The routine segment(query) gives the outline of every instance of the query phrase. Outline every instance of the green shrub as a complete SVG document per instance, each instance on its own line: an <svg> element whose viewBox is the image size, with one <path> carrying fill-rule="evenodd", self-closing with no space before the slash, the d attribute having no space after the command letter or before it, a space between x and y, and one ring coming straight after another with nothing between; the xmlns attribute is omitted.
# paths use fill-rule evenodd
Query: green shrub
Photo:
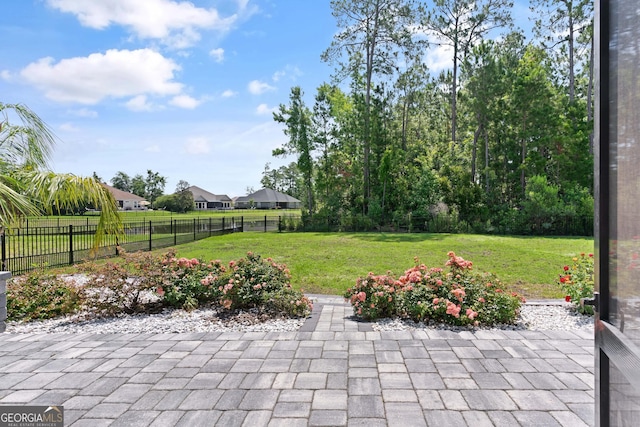
<svg viewBox="0 0 640 427"><path fill-rule="evenodd" d="M167 305L188 310L193 310L201 305L216 302L222 292L218 290L218 283L223 279L219 278L226 273L226 268L218 260L207 263L197 259L176 258L174 252L169 252L164 256L161 269L162 273L161 280L157 285L156 291Z"/></svg>
<svg viewBox="0 0 640 427"><path fill-rule="evenodd" d="M558 282L566 295L565 300L572 302L575 306L577 311L583 314L594 314L593 306L581 306L580 302L581 298L592 298L594 291L594 263L593 254L589 254L581 253L579 257L572 258L572 265L565 265L561 274L559 275Z"/></svg>
<svg viewBox="0 0 640 427"><path fill-rule="evenodd" d="M416 265L406 271L396 280L389 276L376 276L371 273L365 278L358 279L355 287L348 289L344 296L352 302L356 315L367 319L394 316L420 321L428 320L455 325L492 325L502 323L513 323L518 314L522 298L516 294L505 292L495 276L488 274L473 274L471 263L449 251L449 259L444 266L450 269L428 268L416 260Z"/></svg>
<svg viewBox="0 0 640 427"><path fill-rule="evenodd" d="M246 257L236 261L230 261L228 267L223 266L218 260L206 263L196 259L176 258L170 254L164 258L162 281L157 290L167 304L176 307L187 309L193 309L203 304L215 304L229 310L253 308L258 308L290 316L307 316L312 308L311 302L302 293L291 288L289 271L286 266L277 264L270 258L262 259L260 255L249 252Z"/></svg>
<svg viewBox="0 0 640 427"><path fill-rule="evenodd" d="M226 282L221 284L219 288L222 292L220 299L221 305L228 309L239 309L270 305L280 311L291 313L300 311L300 304L295 304L303 298L302 292L292 291L290 283L290 273L286 266L274 262L269 258L263 260L259 255L249 252L246 258L229 262L229 275L225 277ZM305 299L305 304L310 311L309 301ZM301 310L306 313L307 309Z"/></svg>
<svg viewBox="0 0 640 427"><path fill-rule="evenodd" d="M370 320L385 317L390 317L396 314L396 298L401 287L390 275L376 275L369 273L366 277L357 279L355 287L347 289L344 297L348 298L354 309L356 315L365 319Z"/></svg>
<svg viewBox="0 0 640 427"><path fill-rule="evenodd" d="M9 282L8 291L8 319L13 320L26 320L47 318L70 313L81 307L89 310L98 315L108 316L145 311L150 305L174 307L191 310L207 304L218 305L226 309L258 308L273 313L299 317L308 315L312 308L311 301L301 292L291 288L289 270L284 266L249 252L246 258L230 262L228 268L219 261L204 262L198 259L176 258L173 250L159 256L148 252L122 253L119 261L111 261L103 264L87 263L77 266L79 272L85 275L87 281L80 287L70 286L54 275L47 275L39 271Z"/></svg>
<svg viewBox="0 0 640 427"><path fill-rule="evenodd" d="M87 279L86 283L82 286L80 294L85 308L99 315L110 316L125 313L129 314L142 311L150 300L159 282L162 270L162 257L146 252L138 252L130 254L121 252L119 262L111 261L101 264L93 262L81 264L77 267L79 272L86 275Z"/></svg>
<svg viewBox="0 0 640 427"><path fill-rule="evenodd" d="M46 273L41 268L24 276L13 278L7 282L7 320L21 320L26 321L38 319L47 319L72 313L78 309L80 299L74 284L69 284L55 275Z"/></svg>

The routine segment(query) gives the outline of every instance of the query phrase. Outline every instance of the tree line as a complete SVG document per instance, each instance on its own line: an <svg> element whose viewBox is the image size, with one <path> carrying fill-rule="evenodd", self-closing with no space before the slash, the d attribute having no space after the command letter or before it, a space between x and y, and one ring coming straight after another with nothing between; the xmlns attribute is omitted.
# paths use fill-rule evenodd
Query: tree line
<svg viewBox="0 0 640 427"><path fill-rule="evenodd" d="M146 199L154 209L162 209L173 212L183 213L195 210L195 205L193 194L189 190L190 184L184 180L180 180L177 184L174 193L165 195L164 191L167 179L158 173L148 169L146 175L137 174L131 178L126 172L118 171L110 181L112 186L117 189L137 195ZM103 180L97 176L94 171L94 179L101 181Z"/></svg>
<svg viewBox="0 0 640 427"><path fill-rule="evenodd" d="M517 232L558 230L558 224L572 219L588 223L593 216L593 174L592 119L593 5L591 0L532 0L530 5L536 16L530 38L513 24L512 0L436 0L429 2L406 0L332 0L331 6L338 28L332 42L320 56L334 67L333 80L316 88L312 105L307 105L302 87L291 88L288 104L281 104L272 117L282 125L288 141L273 152L273 156L293 156L295 161L274 171L267 162L261 184L286 191L304 202L306 222L311 225L358 221L373 228L408 216L419 217L450 216L482 233L499 228ZM426 66L429 48L448 47L452 54L451 65L444 71L434 72Z"/></svg>

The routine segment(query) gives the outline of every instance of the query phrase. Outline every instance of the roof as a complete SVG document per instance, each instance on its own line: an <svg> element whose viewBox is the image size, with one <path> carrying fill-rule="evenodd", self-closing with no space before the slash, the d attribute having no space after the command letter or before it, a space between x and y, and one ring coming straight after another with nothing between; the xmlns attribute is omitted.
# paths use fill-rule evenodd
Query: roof
<svg viewBox="0 0 640 427"><path fill-rule="evenodd" d="M231 199L226 195L217 195L209 192L199 187L195 186L191 186L187 189L193 194L194 201L199 202L229 201L230 203Z"/></svg>
<svg viewBox="0 0 640 427"><path fill-rule="evenodd" d="M220 196L216 195L196 186L190 186L188 189L192 194L195 202L207 202L220 201Z"/></svg>
<svg viewBox="0 0 640 427"><path fill-rule="evenodd" d="M273 202L278 203L301 203L301 201L287 194L283 193L268 188L264 188L247 196L238 197L236 201L239 202L248 202L252 200L257 203L269 203Z"/></svg>
<svg viewBox="0 0 640 427"><path fill-rule="evenodd" d="M110 186L106 184L102 183L102 185L110 191L116 200L122 200L141 201L145 201L145 198Z"/></svg>

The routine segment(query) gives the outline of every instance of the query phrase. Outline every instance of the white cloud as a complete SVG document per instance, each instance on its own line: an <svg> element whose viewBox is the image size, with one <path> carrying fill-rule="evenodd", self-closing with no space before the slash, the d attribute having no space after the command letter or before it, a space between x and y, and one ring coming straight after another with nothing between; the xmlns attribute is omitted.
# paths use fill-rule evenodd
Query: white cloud
<svg viewBox="0 0 640 427"><path fill-rule="evenodd" d="M70 112L70 114L72 114L79 117L93 118L97 118L98 117L98 113L96 111L85 108L81 108Z"/></svg>
<svg viewBox="0 0 640 427"><path fill-rule="evenodd" d="M251 94L258 95L268 91L275 90L275 87L272 86L264 82L262 82L258 80L252 80L248 85L248 89Z"/></svg>
<svg viewBox="0 0 640 427"><path fill-rule="evenodd" d="M71 123L64 123L59 126L59 128L60 130L66 132L77 132L80 130Z"/></svg>
<svg viewBox="0 0 640 427"><path fill-rule="evenodd" d="M194 137L188 139L184 146L185 149L188 154L208 154L211 149L210 142L206 138L202 137Z"/></svg>
<svg viewBox="0 0 640 427"><path fill-rule="evenodd" d="M160 152L161 150L159 146L160 145L155 144L150 146L149 146L144 149L145 152Z"/></svg>
<svg viewBox="0 0 640 427"><path fill-rule="evenodd" d="M130 110L138 112L146 111L150 111L153 109L153 105L147 101L147 97L144 95L138 95L130 100L125 104Z"/></svg>
<svg viewBox="0 0 640 427"><path fill-rule="evenodd" d="M209 55L213 57L216 62L220 63L224 61L224 49L220 48L215 48L217 49L212 49L209 53Z"/></svg>
<svg viewBox="0 0 640 427"><path fill-rule="evenodd" d="M453 66L453 52L451 46L443 45L437 45L429 49L426 55L426 63L428 67L431 71L437 72L449 69Z"/></svg>
<svg viewBox="0 0 640 427"><path fill-rule="evenodd" d="M259 106L256 109L256 114L261 115L269 115L275 111L276 111L276 107L270 107L266 104L262 103L264 104L257 105Z"/></svg>
<svg viewBox="0 0 640 427"><path fill-rule="evenodd" d="M228 89L224 91L221 96L224 98L228 98L233 97L237 95L237 92L236 92L232 90Z"/></svg>
<svg viewBox="0 0 640 427"><path fill-rule="evenodd" d="M103 0L97 1L75 0L46 0L50 6L63 12L74 14L83 26L101 30L113 25L119 25L124 27L141 39L156 39L167 45L177 48L184 48L192 45L200 39L200 30L210 30L224 33L230 30L239 17L237 13L223 18L216 9L196 7L193 3L185 1L161 0ZM244 13L243 3L240 3L240 13Z"/></svg>
<svg viewBox="0 0 640 427"><path fill-rule="evenodd" d="M290 80L295 81L299 77L303 75L303 74L299 68L295 66L288 65L282 70L278 71L273 74L272 79L275 83L276 82L287 76Z"/></svg>
<svg viewBox="0 0 640 427"><path fill-rule="evenodd" d="M56 101L95 104L108 97L121 98L145 94L164 95L175 95L181 92L183 85L174 81L174 73L180 69L179 65L151 49L127 50L113 50L103 53L95 53L88 56L64 59L55 64L53 58L47 57L30 64L21 71L22 77L28 82L44 91L47 97Z"/></svg>
<svg viewBox="0 0 640 427"><path fill-rule="evenodd" d="M178 95L173 98L169 103L177 107L187 109L194 109L203 102L187 95Z"/></svg>
<svg viewBox="0 0 640 427"><path fill-rule="evenodd" d="M2 70L0 73L0 78L7 81L11 80L13 76L12 75L8 70Z"/></svg>

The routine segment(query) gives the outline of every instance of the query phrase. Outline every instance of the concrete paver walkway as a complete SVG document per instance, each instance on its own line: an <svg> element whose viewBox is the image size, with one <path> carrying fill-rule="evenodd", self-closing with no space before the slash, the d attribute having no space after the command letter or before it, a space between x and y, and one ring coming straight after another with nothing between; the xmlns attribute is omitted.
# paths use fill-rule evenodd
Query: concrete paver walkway
<svg viewBox="0 0 640 427"><path fill-rule="evenodd" d="M565 331L414 331L374 332L368 324L351 320L352 309L339 297L315 296L314 312L299 332L198 333L184 334L0 334L0 404L63 405L66 425L71 426L364 426L575 426L594 425L593 334Z"/></svg>

